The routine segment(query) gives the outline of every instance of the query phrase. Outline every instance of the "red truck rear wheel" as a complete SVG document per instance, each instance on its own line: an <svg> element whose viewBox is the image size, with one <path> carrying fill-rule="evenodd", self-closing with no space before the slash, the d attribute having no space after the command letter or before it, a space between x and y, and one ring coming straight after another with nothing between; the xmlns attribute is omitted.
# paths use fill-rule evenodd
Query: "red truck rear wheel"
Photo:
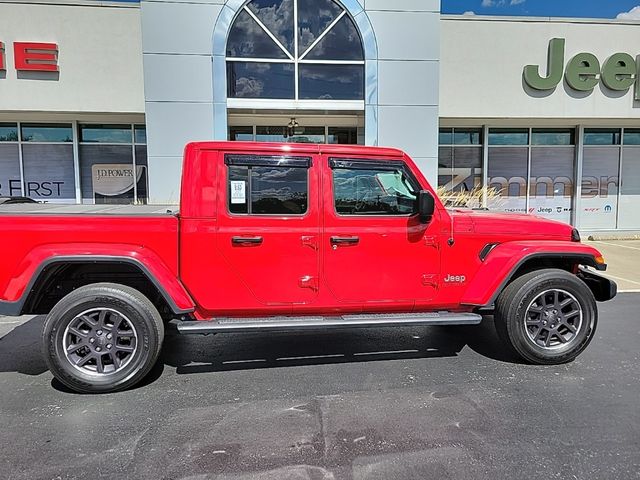
<svg viewBox="0 0 640 480"><path fill-rule="evenodd" d="M139 291L123 285L107 283L97 283L78 288L59 301L46 318L43 330L43 348L46 361L53 375L64 385L77 392L111 392L125 389L132 386L146 376L156 362L164 338L164 326L160 315L154 305Z"/></svg>
<svg viewBox="0 0 640 480"><path fill-rule="evenodd" d="M575 275L560 269L544 269L531 272L518 278L508 285L497 299L494 318L497 331L500 337L511 350L526 361L537 364L559 364L572 361L585 349L594 336L597 323L597 311L596 302L592 292L584 282Z"/></svg>

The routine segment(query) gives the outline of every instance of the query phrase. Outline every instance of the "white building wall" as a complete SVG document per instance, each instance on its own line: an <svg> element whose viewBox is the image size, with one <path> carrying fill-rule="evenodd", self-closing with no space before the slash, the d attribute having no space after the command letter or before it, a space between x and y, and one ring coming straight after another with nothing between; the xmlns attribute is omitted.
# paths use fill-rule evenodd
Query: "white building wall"
<svg viewBox="0 0 640 480"><path fill-rule="evenodd" d="M612 53L623 52L635 57L640 53L640 24L614 21L556 20L547 18L529 19L463 16L451 17L443 16L441 22L441 55L442 61L440 73L440 116L449 119L461 118L534 119L538 118L595 120L640 118L640 104L633 101L633 88L624 93L610 91L601 84L589 94L572 91L563 81L553 92L534 92L523 84L523 69L526 64L541 65L541 75L546 72L548 45L551 38L565 38L565 64L578 52L591 52L598 58L601 65Z"/></svg>
<svg viewBox="0 0 640 480"><path fill-rule="evenodd" d="M6 73L0 73L0 112L12 111L19 112L75 112L144 113L142 55L140 25L140 9L136 6L99 6L23 4L1 2L0 7L0 41L5 44ZM13 41L48 42L57 43L59 50L59 75L33 75L21 79L14 68Z"/></svg>

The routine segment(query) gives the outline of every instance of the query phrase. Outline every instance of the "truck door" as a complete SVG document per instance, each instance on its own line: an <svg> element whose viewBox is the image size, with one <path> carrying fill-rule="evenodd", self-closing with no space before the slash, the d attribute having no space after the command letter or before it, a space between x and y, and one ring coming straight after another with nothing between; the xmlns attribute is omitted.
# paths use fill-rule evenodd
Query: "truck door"
<svg viewBox="0 0 640 480"><path fill-rule="evenodd" d="M234 292L232 298L220 299L219 304L246 310L262 305L282 306L313 303L318 291L319 255L319 185L317 169L313 164L313 155L248 154L226 153L218 177L223 186L219 191L227 194L218 199L217 248L225 262L229 277L229 292Z"/></svg>
<svg viewBox="0 0 640 480"><path fill-rule="evenodd" d="M430 224L421 224L417 215L417 194L421 187L403 161L360 158L341 158L323 157L324 178L323 207L324 216L323 249L325 253L323 262L325 279L329 289L339 302L363 304L365 309L402 308L434 297L437 290L437 277L440 272L440 261L438 229L436 215Z"/></svg>

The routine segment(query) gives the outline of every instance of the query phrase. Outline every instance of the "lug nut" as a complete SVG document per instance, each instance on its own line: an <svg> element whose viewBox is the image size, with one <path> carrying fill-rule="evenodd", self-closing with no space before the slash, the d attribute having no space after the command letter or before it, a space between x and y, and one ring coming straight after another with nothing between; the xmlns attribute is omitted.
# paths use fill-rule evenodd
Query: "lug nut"
<svg viewBox="0 0 640 480"><path fill-rule="evenodd" d="M107 339L111 339L112 338L112 334L110 333L108 334L107 335Z"/></svg>
<svg viewBox="0 0 640 480"><path fill-rule="evenodd" d="M110 344L108 344L106 345L107 349L111 349L112 347L112 345Z"/></svg>
<svg viewBox="0 0 640 480"><path fill-rule="evenodd" d="M101 347L97 346L99 347L96 347L96 351L100 352L101 351Z"/></svg>
<svg viewBox="0 0 640 480"><path fill-rule="evenodd" d="M103 331L102 333L102 330L98 330L96 333L98 334L96 335L102 335Z"/></svg>
<svg viewBox="0 0 640 480"><path fill-rule="evenodd" d="M93 337L89 339L90 344L91 343L94 343L95 341L95 340Z"/></svg>

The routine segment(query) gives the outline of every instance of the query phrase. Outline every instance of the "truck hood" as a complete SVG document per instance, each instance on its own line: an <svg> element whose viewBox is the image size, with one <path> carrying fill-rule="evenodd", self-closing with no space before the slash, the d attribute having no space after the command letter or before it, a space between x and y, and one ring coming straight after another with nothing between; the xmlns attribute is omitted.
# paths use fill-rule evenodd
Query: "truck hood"
<svg viewBox="0 0 640 480"><path fill-rule="evenodd" d="M571 225L557 221L546 219L535 215L511 213L493 212L482 210L454 210L450 212L453 218L455 230L460 233L472 231L477 234L486 235L509 235L524 239L531 239L538 238L548 240L571 240L573 228Z"/></svg>

